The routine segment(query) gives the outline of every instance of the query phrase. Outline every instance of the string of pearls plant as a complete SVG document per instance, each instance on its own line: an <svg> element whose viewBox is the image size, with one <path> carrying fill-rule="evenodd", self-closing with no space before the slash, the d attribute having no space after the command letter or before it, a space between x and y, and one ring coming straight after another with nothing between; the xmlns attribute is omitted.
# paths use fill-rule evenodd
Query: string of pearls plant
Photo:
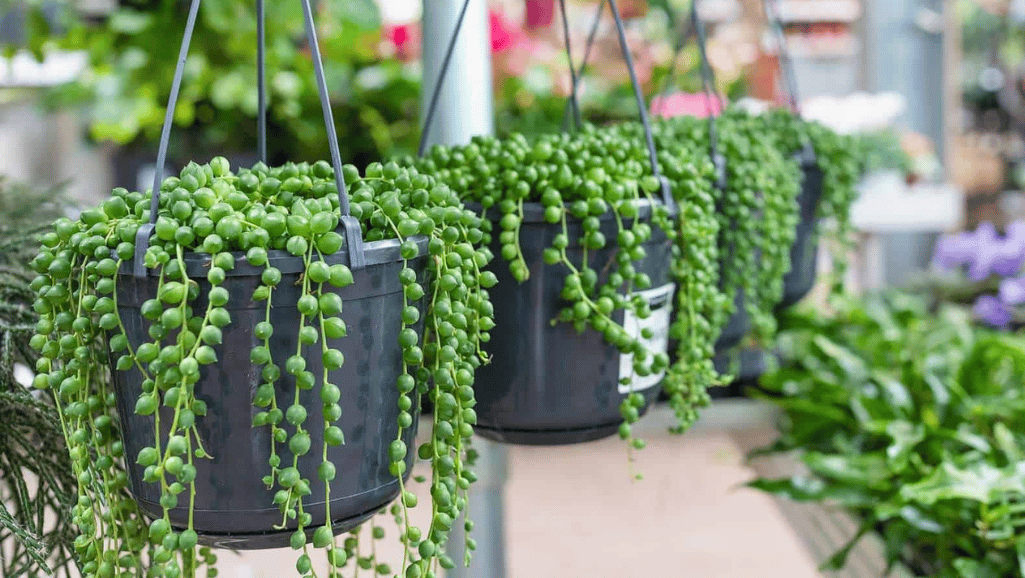
<svg viewBox="0 0 1025 578"><path fill-rule="evenodd" d="M415 166L449 184L467 202L477 203L497 221L501 254L514 278L522 283L529 277L519 238L525 202L542 203L546 222L562 229L543 253L544 263L563 266L566 272L562 296L567 302L555 322L572 323L579 333L591 328L624 353L633 353L633 378L664 372L669 400L679 419L678 431L684 431L696 418L696 409L708 402L706 388L717 380L710 361L716 333L714 324L726 302L716 284L718 253L714 240L718 230L711 187L712 165L700 151L681 140L660 148L660 161L683 213L682 219L672 215L656 195L660 189L650 167L643 139L626 137L621 128L601 129L587 126L579 133L543 135L531 143L519 133L505 139L477 137L467 146L435 147ZM642 339L647 335L632 336L619 321L627 310L643 320L651 314L648 303L637 293L652 286L650 277L635 266L646 256L643 244L657 234L673 243L673 276L679 285L677 310L686 312L672 330L680 339L680 360L671 366L666 352L649 352ZM624 421L619 433L635 450L644 447L644 441L632 437L632 426L638 419L645 400L634 391L619 408ZM588 267L587 252L616 246L616 259L604 271ZM599 220L610 213L615 220L617 232L615 239L606 239ZM581 247L581 259L572 259L567 248ZM640 207L651 207L651 217L642 220Z"/></svg>
<svg viewBox="0 0 1025 578"><path fill-rule="evenodd" d="M837 244L833 254L837 277L841 277L846 266L846 258L852 243L851 207L858 195L857 186L864 172L866 162L864 144L857 137L839 134L818 122L804 120L787 109L774 109L754 118L758 125L757 130L767 138L771 139L777 148L787 156L795 154L803 148L805 140L811 145L816 155L816 161L824 176L821 200L818 206L819 225L816 229L816 234L827 232L829 238Z"/></svg>
<svg viewBox="0 0 1025 578"><path fill-rule="evenodd" d="M268 317L252 329L256 344L249 357L264 379L254 395L253 428L269 428L274 449L288 447L287 462L273 450L263 483L276 490L274 502L281 510L283 524L296 524L291 546L301 553L296 565L299 576L314 576L306 532L312 520L303 503L326 501L330 520L330 495L311 497L311 481L299 475L298 460L318 460L317 477L326 482L341 474L327 457L328 447L346 443L337 422L343 411L361 411L339 406L339 386L329 381L328 371L352 362L329 344L350 331L339 316L344 303L327 288L352 285L353 273L343 264L328 265L323 259L342 250L334 172L327 162L291 164L271 169L261 164L233 175L225 158L216 158L206 165L191 164L161 185L159 215L146 259L147 267L159 270L159 290L141 306L151 341L131 346L117 305L119 270L134 257L136 232L149 218L150 195L118 189L100 208L84 211L77 220L58 219L31 265L38 274L31 286L38 296L34 308L40 318L31 345L41 353L35 387L53 391L80 487L73 518L80 532L75 545L85 576L195 576L204 566L208 577L216 576L214 553L201 546L192 522L198 460L209 458L196 425L208 411L194 391L205 366L217 363L223 332L234 323L225 305L233 298L267 303ZM404 487L391 512L399 520L404 551L401 574L407 578L431 577L455 563L443 553L448 533L466 507L466 490L475 479L470 438L474 421L473 372L486 360L480 348L494 324L487 289L497 281L483 269L493 257L484 245L481 218L467 209L452 189L417 171L392 164L368 166L363 177L350 165L342 171L351 194L351 213L361 223L366 241L398 239L404 265L399 275L405 303L399 335L404 370L397 382L399 412L396 437L388 449L391 472L403 485L409 450L402 440L404 430L413 426L420 395L428 395L436 407L431 438L416 451L431 466L431 523L426 529L411 525L408 512L419 500ZM272 362L268 341L275 330L268 314L283 273L270 264L270 255L282 251L302 260L299 346L320 346L324 372L314 376L298 351L280 367ZM135 456L125 456L115 399L107 378L108 340L118 372L138 371L146 378L133 412L153 419L154 441ZM349 566L389 574L392 568L360 553L356 534L338 544L329 524L312 531L312 547L325 550L332 578ZM129 459L145 468L144 481L160 487L162 516L147 521L127 489ZM261 283L253 295L230 295L224 285L226 274L241 261L262 269ZM299 391L317 389L324 417L322 447L315 447ZM212 261L205 280L188 277L185 254L208 253ZM428 237L428 279L419 278L407 262L418 255L416 236ZM284 371L295 378L295 403L278 407L276 391ZM168 512L187 503L189 527L172 527ZM161 406L172 409L172 423L160 424ZM425 316L416 305L426 299Z"/></svg>

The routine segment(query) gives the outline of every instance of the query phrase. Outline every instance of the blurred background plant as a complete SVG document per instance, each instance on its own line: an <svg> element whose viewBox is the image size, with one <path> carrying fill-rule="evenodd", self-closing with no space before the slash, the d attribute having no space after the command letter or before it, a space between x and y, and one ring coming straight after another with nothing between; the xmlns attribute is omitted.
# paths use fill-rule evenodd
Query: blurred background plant
<svg viewBox="0 0 1025 578"><path fill-rule="evenodd" d="M60 214L59 192L52 190L37 190L0 178L0 577L74 576L76 567L73 543L76 533L71 521L71 511L77 491L72 465L67 450L41 451L64 447L63 436L58 416L48 396L36 396L28 389L39 354L28 346L38 318L31 308L36 294L28 286L36 274L26 265L37 250L38 244L33 230Z"/></svg>
<svg viewBox="0 0 1025 578"><path fill-rule="evenodd" d="M931 272L920 283L920 289L926 290L936 302L946 302L972 306L976 318L989 326L1006 329L1017 329L1025 325L1025 291L1025 222L1012 222L1006 228L1004 234L1000 234L994 224L988 221L982 223L974 230L943 236L937 244Z"/></svg>
<svg viewBox="0 0 1025 578"><path fill-rule="evenodd" d="M46 101L51 108L81 106L87 117L89 136L96 141L117 143L129 152L153 158L184 27L187 4L176 0L124 0L100 19L88 18L66 5L58 17L65 34L38 41L43 29L28 30L28 45L87 51L89 66L78 80L51 91ZM346 138L340 138L343 158L360 166L393 151L411 151L417 136L418 67L382 56L378 49L382 39L381 17L375 0L326 0L317 4L318 29L337 127ZM177 106L170 153L173 164L228 153L244 164L255 161L257 100L255 5L237 0L203 0ZM268 153L272 163L326 158L329 153L308 50L304 43L303 20L300 3L267 2Z"/></svg>
<svg viewBox="0 0 1025 578"><path fill-rule="evenodd" d="M864 536L875 533L882 539L887 573L901 563L915 575L942 578L994 577L1019 578L1025 575L1025 447L1024 397L1020 386L1025 375L1025 343L1020 336L972 326L964 308L946 305L931 311L926 300L906 293L894 292L835 300L833 313L790 313L779 339L783 361L779 370L762 378L763 396L783 410L779 437L758 454L795 453L806 470L795 477L757 480L750 485L787 499L841 508L854 515L859 527L853 538L823 564L825 570L839 570Z"/></svg>

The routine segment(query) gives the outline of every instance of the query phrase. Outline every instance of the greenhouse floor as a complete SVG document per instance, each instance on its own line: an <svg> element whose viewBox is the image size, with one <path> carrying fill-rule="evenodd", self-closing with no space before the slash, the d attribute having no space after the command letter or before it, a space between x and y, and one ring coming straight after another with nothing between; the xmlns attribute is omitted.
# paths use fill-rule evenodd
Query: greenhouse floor
<svg viewBox="0 0 1025 578"><path fill-rule="evenodd" d="M742 487L757 474L744 460L745 451L771 439L773 414L752 402L718 402L686 437L676 438L664 432L671 416L660 410L645 420L642 434L648 441L648 448L636 453L633 468L645 476L642 481L631 481L625 447L618 439L554 448L512 447L509 452L509 477L505 489L506 547L508 578L637 578L655 576L709 578L811 578L820 576L815 559L821 560L819 549L828 548L840 538L833 536L817 549L807 541L808 518L788 512L767 495ZM229 578L276 578L291 570L296 556L289 550L222 554L222 576ZM378 545L378 555L395 552L387 538Z"/></svg>

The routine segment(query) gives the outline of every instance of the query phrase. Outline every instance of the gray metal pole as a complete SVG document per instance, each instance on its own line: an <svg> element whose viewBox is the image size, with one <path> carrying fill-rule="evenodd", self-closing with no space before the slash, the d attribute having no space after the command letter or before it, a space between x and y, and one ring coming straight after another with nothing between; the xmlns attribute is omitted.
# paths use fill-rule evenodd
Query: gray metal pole
<svg viewBox="0 0 1025 578"><path fill-rule="evenodd" d="M427 127L432 144L465 144L475 135L489 135L494 133L492 77L489 24L486 0L471 0L441 91L433 127ZM465 0L424 0L423 21L423 60L424 74L422 104L421 110L426 110L446 53L456 21Z"/></svg>
<svg viewBox="0 0 1025 578"><path fill-rule="evenodd" d="M471 0L442 87L433 126L427 127L430 144L466 144L473 136L494 134L492 76L489 25L486 0ZM446 573L447 578L506 578L503 486L507 480L508 455L506 447L475 438L474 443L480 454L476 470L478 478L469 491L468 515L476 524L472 536L478 544L469 569L462 566L464 537L462 521L455 523L448 544L448 553L457 565ZM424 72L422 110L426 110L439 75L457 19L465 0L423 0L423 62Z"/></svg>

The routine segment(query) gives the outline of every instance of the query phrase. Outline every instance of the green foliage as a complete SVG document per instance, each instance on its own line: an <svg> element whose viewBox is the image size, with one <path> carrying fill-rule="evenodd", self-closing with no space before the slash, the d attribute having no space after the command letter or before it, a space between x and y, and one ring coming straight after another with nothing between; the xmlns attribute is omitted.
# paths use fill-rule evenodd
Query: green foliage
<svg viewBox="0 0 1025 578"><path fill-rule="evenodd" d="M63 87L50 98L54 104L85 100L90 106L90 132L95 139L139 146L155 142L159 136L186 20L186 5L174 0L124 2L100 25L74 20L67 35L57 42L64 48L88 50L91 72L73 85ZM380 38L380 17L374 0L331 0L318 5L318 35L341 144L344 159L381 158L382 154L413 149L416 139L415 111L419 80L408 67L398 62L380 60L375 51ZM175 111L172 152L186 159L219 151L246 153L256 150L257 85L255 4L236 0L203 0L191 45L180 97ZM325 133L305 34L300 2L267 2L266 7L267 73L270 159L314 159L327 157Z"/></svg>
<svg viewBox="0 0 1025 578"><path fill-rule="evenodd" d="M850 217L850 209L858 194L856 188L867 167L869 146L863 139L839 134L819 123L804 121L786 109L775 109L758 117L758 131L771 139L773 144L787 157L800 153L807 142L814 151L817 165L824 173L822 196L818 208L819 226L817 232L827 225L836 227L830 232L838 246L834 256L840 275L845 265L846 255L851 246L853 232Z"/></svg>
<svg viewBox="0 0 1025 578"><path fill-rule="evenodd" d="M242 298L267 303L266 319L253 328L252 363L265 381L255 390L253 428L268 428L272 451L265 480L273 490L285 524L299 524L291 545L302 552L296 567L303 576L310 565L305 529L315 530L311 542L329 558L332 577L347 566L377 564L373 557L362 556L355 535L338 544L329 527L312 528L309 504L327 502L326 518L331 520L330 493L310 497L312 480L302 478L297 468L299 457L313 451L321 479L332 479L336 472L326 447L345 443L337 421L343 413L361 409L339 407L339 384L330 383L329 371L349 362L331 345L346 334L337 290L354 284L353 273L343 264L326 265L325 260L343 249L343 237L337 231L339 201L334 172L328 162L289 164L273 169L260 164L232 175L223 156L201 166L193 163L161 185L155 233L145 254L146 266L160 271L158 290L140 309L150 321L148 343L130 344L117 302L120 268L134 256L136 231L148 220L151 195L117 189L101 207L85 211L78 220L59 219L42 239L43 247L31 265L39 275L30 285L37 294L33 307L39 317L30 345L43 354L35 387L51 390L58 402L80 491L73 515L80 534L74 543L86 576L137 575L193 578L204 563L213 577L216 556L197 546L190 499L188 528L173 528L169 513L183 497L196 493L196 461L209 457L194 424L207 413L195 390L202 366L218 363L222 330L234 323L225 303ZM479 347L494 324L486 289L494 283L493 275L482 271L493 256L482 247L481 219L465 208L452 190L413 170L375 163L361 176L351 164L343 168L353 216L361 222L365 241L397 240L403 265L399 276L405 300L398 339L404 370L396 385L399 412L397 436L389 448L391 473L398 478L402 497L391 510L402 530L404 576L426 576L452 563L443 550L452 524L464 511L476 453L468 445L475 419L472 383L475 370L485 359ZM403 441L404 431L413 427L419 395L429 395L436 409L432 438L416 452L431 463L431 524L426 532L410 525L407 509L416 505L416 496L404 488L403 476L412 454ZM271 359L269 337L275 331L269 311L284 276L268 257L291 255L301 261L303 274L290 279L300 287L298 349L280 367ZM153 422L154 443L135 456L126 456L121 442L115 398L106 381L108 353L119 371L140 372L144 380L134 413ZM143 481L160 487L163 516L146 520L126 491L128 480L122 469L130 458L145 468ZM241 261L262 269L262 284L250 295L230 295L223 285L227 274ZM190 278L185 253L210 253L211 265L204 278ZM307 371L302 346L319 347L325 369L319 376ZM294 377L294 402L285 409L277 406L284 371ZM300 401L299 390L317 388L323 408L305 408ZM428 277L418 276L410 263L427 251ZM158 422L161 404L173 415L170 424ZM307 424L307 416L322 409L323 423ZM323 442L313 445L313 431L324 431ZM192 310L202 296L206 310ZM415 305L426 302L424 314Z"/></svg>
<svg viewBox="0 0 1025 578"><path fill-rule="evenodd" d="M858 137L863 153L865 172L895 170L906 175L914 172L914 163L910 156L904 149L901 143L900 137L895 130L889 129L861 135Z"/></svg>
<svg viewBox="0 0 1025 578"><path fill-rule="evenodd" d="M749 130L751 121L732 116L721 121L723 146L731 160L730 185L723 194L713 188L714 170L709 159L707 123L686 117L656 124L655 135L661 167L684 218L672 217L658 199L659 185L653 176L639 123L625 123L606 129L587 127L577 134L546 134L531 142L519 134L503 140L479 138L464 147L435 147L417 166L455 188L463 198L495 211L502 256L516 279L523 281L531 274L523 258L519 232L526 202L542 203L547 221L563 229L545 252L545 263L563 265L567 273L562 295L568 302L558 321L574 324L577 330L593 329L624 352L635 352L635 372L640 375L667 370L664 386L679 420L679 432L693 423L698 408L708 403L707 387L720 381L711 365L715 342L729 313L731 291L742 284L751 297L748 308L761 314L779 300L796 218L796 169ZM640 244L655 232L666 236L673 245L672 274L679 287L672 336L679 344L671 368L664 352L650 352L638 337L630 336L615 319L624 309L642 317L649 314L635 292L650 286L650 280L634 266L646 255ZM612 246L621 249L606 273L588 268L586 252ZM615 218L619 229L615 239L606 239L599 229L600 217ZM729 257L736 265L722 270L725 281L720 287L720 248L734 247ZM636 408L625 402L622 412L627 425L620 434L629 438L629 425L636 420ZM583 247L583 260L571 259L567 247ZM650 218L640 219L638 207L649 204L654 208ZM764 247L759 261L752 247Z"/></svg>
<svg viewBox="0 0 1025 578"><path fill-rule="evenodd" d="M28 288L33 275L26 265L37 250L38 240L27 232L56 213L56 191L36 191L26 186L0 178L0 473L0 574L7 576L71 575L75 566L72 545L75 533L68 516L75 492L75 481L70 472L70 460L63 449L63 436L55 408L34 396L14 378L16 364L28 369L36 368L38 356L28 345L37 317L31 309L34 293ZM53 447L56 451L38 451Z"/></svg>
<svg viewBox="0 0 1025 578"><path fill-rule="evenodd" d="M454 147L435 146L416 166L454 188L463 200L479 204L498 229L488 236L497 235L502 256L514 278L522 282L531 275L523 255L519 237L526 203L541 203L546 221L561 231L543 253L546 264L563 266L567 272L562 292L566 305L556 321L573 324L577 331L594 330L624 353L633 353L634 374L644 376L668 371L672 403L681 417L681 429L692 424L697 407L707 402L706 388L713 379L682 361L671 367L667 352L649 351L641 336L631 335L618 320L627 310L643 319L651 314L649 305L637 292L651 287L651 278L636 267L647 255L643 245L656 234L672 239L679 249L690 239L714 236L714 222L707 217L713 208L708 190L709 163L668 163L665 174L679 183L673 190L697 218L687 224L670 216L665 206L656 200L660 185L651 175L643 140L625 138L615 130L600 130L589 127L577 134L545 134L532 143L519 133L507 139L476 137L470 145ZM722 305L713 280L706 276L687 278L696 316ZM630 425L637 421L645 400L636 391L624 400L620 410L626 424L619 430L622 438L631 439ZM694 263L715 262L713 244L691 245L692 263L681 260L673 273L686 277ZM587 252L618 246L617 258L602 271L590 268ZM601 219L615 219L617 238L607 239L601 229ZM710 347L694 329L694 348L710 357ZM669 162L674 153L686 158L693 152L682 146L664 157ZM642 447L643 441L631 440L632 447Z"/></svg>
<svg viewBox="0 0 1025 578"><path fill-rule="evenodd" d="M796 500L840 505L856 515L862 526L858 537L825 563L830 568L842 567L850 549L865 532L878 532L886 545L887 564L903 563L923 577L958 578L985 576L1018 577L1024 576L1025 528L1025 439L1025 341L1021 337L972 328L968 312L948 306L932 313L918 297L894 293L869 297L862 301L837 299L838 309L828 317L794 314L779 337L784 359L778 372L763 378L763 385L784 416L780 438L762 452L797 452L810 473L792 479L755 481L754 487Z"/></svg>
<svg viewBox="0 0 1025 578"><path fill-rule="evenodd" d="M790 267L789 251L794 241L799 215L796 201L801 177L797 165L778 150L761 117L752 116L741 110L730 108L715 120L718 137L718 149L726 161L726 185L724 189L714 189L716 216L718 220L721 267L719 278L720 288L724 294L731 297L739 291L743 296L745 310L752 322L754 336L764 341L771 339L775 331L775 318L773 310L783 293L782 279ZM662 149L676 142L695 143L700 154L707 157L711 146L707 121L688 117L678 117L660 123L655 142ZM713 326L720 327L733 312L734 302L730 299L724 316L713 318Z"/></svg>
<svg viewBox="0 0 1025 578"><path fill-rule="evenodd" d="M28 286L33 274L25 265L37 246L32 237L14 236L0 231L0 473L0 575L12 576L72 575L75 564L72 546L75 531L68 517L76 489L67 453L62 450L63 436L56 410L52 405L38 399L15 379L15 364L31 369L37 367L38 355L28 345L37 318L30 307L35 295Z"/></svg>
<svg viewBox="0 0 1025 578"><path fill-rule="evenodd" d="M0 242L9 241L13 244L8 250L13 251L32 245L25 240L25 232L51 221L61 214L61 206L66 204L67 200L63 195L62 186L44 189L37 188L13 181L0 174ZM8 253L8 260L12 263L17 261L13 258L14 253Z"/></svg>

